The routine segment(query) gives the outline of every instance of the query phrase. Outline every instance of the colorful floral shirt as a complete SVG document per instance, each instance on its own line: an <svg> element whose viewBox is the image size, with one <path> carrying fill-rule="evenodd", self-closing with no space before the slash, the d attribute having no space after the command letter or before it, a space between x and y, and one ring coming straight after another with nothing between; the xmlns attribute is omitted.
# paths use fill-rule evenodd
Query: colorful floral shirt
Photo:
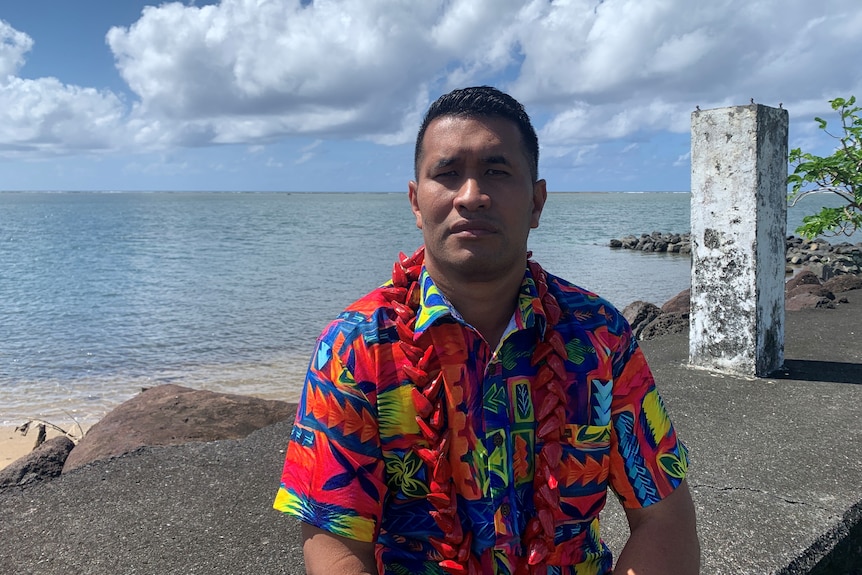
<svg viewBox="0 0 862 575"><path fill-rule="evenodd" d="M376 544L380 573L415 574L442 572L428 537L442 537L427 500L430 478L413 445L428 446L418 428L410 381L402 369L404 361L393 344L398 340L394 310L378 289L348 307L322 334L312 358L290 441L275 508L334 534ZM598 517L611 487L626 508L645 507L668 496L684 479L688 462L686 450L677 438L642 353L621 313L597 296L549 274L548 285L563 313L556 328L567 342L567 420L563 458L559 469L560 508L556 516L556 551L549 562L548 574L609 574L612 564L611 553L600 538ZM533 463L537 450L535 414L531 391L537 370L529 361L546 323L529 269L525 273L515 314L498 348L494 349L452 309L423 268L420 278L420 302L413 340L463 360L466 386L447 391L448 425L458 443L450 448L464 454L453 473L458 490L458 512L465 532L472 531L473 552L481 558L484 572L511 574L515 557L523 554L521 537L533 512Z"/></svg>

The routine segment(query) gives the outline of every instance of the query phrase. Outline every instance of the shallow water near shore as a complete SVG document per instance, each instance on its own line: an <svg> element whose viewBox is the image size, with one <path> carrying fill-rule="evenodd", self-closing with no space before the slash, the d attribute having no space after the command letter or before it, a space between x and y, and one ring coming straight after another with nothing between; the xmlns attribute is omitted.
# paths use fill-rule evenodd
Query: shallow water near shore
<svg viewBox="0 0 862 575"><path fill-rule="evenodd" d="M345 305L385 280L399 251L411 252L422 243L405 194L155 193L0 193L0 424L18 424L33 416L58 422L91 423L144 387L170 382L211 390L290 400L297 398L310 352L318 333ZM655 231L683 233L689 229L689 193L553 193L549 198L540 228L531 234L530 249L547 270L596 292L621 308L638 298L660 304L689 286L689 257L672 254L648 254L608 249L610 238Z"/></svg>

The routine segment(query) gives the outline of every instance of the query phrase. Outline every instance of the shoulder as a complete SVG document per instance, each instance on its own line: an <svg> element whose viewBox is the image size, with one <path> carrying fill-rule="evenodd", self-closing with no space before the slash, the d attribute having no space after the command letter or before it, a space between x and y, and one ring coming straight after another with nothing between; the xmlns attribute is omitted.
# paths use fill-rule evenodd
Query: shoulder
<svg viewBox="0 0 862 575"><path fill-rule="evenodd" d="M588 329L606 328L610 333L621 335L631 330L620 311L610 302L593 292L554 275L548 274L548 289L556 299L562 312L561 322L574 323Z"/></svg>
<svg viewBox="0 0 862 575"><path fill-rule="evenodd" d="M600 313L606 316L622 316L614 305L599 295L593 292L552 274L548 274L548 284L549 290L557 300L563 312L570 311L574 313Z"/></svg>
<svg viewBox="0 0 862 575"><path fill-rule="evenodd" d="M366 345L372 345L382 340L389 341L395 334L394 318L395 313L391 298L387 292L392 289L384 285L375 289L348 305L324 330L319 339L327 342L333 347L337 349L353 344L357 340Z"/></svg>

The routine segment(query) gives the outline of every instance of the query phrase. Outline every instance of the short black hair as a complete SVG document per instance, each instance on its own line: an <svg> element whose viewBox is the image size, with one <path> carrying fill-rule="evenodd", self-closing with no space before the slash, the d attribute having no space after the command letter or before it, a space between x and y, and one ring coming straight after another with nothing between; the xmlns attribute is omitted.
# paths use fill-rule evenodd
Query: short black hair
<svg viewBox="0 0 862 575"><path fill-rule="evenodd" d="M437 99L429 108L420 127L416 140L414 156L414 170L417 181L419 177L419 165L421 158L424 135L430 123L440 117L450 116L467 118L498 117L514 122L522 136L522 142L530 167L531 177L534 183L538 180L538 168L539 148L537 135L522 104L509 95L495 88L488 86L480 86L453 90Z"/></svg>

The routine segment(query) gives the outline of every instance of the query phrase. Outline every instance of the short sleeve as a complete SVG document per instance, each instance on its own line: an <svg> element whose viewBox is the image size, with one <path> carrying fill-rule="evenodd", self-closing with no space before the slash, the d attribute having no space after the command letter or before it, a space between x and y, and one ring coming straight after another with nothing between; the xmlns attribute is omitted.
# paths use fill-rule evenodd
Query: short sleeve
<svg viewBox="0 0 862 575"><path fill-rule="evenodd" d="M611 411L612 411L610 483L625 508L645 507L663 499L672 493L685 478L688 465L688 456L686 448L679 440L655 384L654 379L642 351L633 338L626 338L627 345L622 351L616 366Z"/></svg>
<svg viewBox="0 0 862 575"><path fill-rule="evenodd" d="M320 337L309 367L288 447L280 485L274 504L276 509L291 515L304 522L337 535L365 542L376 541L382 515L382 503L385 491L384 469L375 410L364 393L358 387L349 366L356 352L349 325L336 320Z"/></svg>

